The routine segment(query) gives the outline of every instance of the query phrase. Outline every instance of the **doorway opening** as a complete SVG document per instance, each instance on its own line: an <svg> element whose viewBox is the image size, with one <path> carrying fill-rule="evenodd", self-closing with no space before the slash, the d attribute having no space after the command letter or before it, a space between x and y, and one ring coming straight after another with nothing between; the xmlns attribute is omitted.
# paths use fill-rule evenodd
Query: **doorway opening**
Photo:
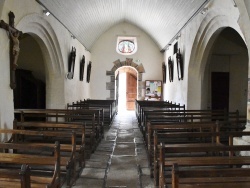
<svg viewBox="0 0 250 188"><path fill-rule="evenodd" d="M24 34L20 41L20 54L17 62L18 66L16 72L16 87L14 90L14 109L20 108L27 109L44 109L46 106L46 95L45 72L45 66L41 49L39 45L36 41L34 37L28 34Z"/></svg>
<svg viewBox="0 0 250 188"><path fill-rule="evenodd" d="M118 101L118 110L121 111L126 111L126 110L130 111L135 110L135 99L137 99L137 76L137 72L134 68L127 66L121 68L116 71L116 82L119 82L116 84L116 88L117 92L116 98Z"/></svg>
<svg viewBox="0 0 250 188"><path fill-rule="evenodd" d="M118 105L118 110L119 112L126 111L126 73L124 72L120 74L119 75L119 89L118 94L119 92Z"/></svg>
<svg viewBox="0 0 250 188"><path fill-rule="evenodd" d="M206 98L207 104L207 108L215 110L218 109L227 109L228 111L232 111L239 110L240 114L244 115L246 114L247 102L246 104L247 99L248 77L248 52L245 43L241 37L234 29L227 27L222 30L214 42L211 48L209 55L208 61L206 65L205 74L203 85L203 98Z"/></svg>

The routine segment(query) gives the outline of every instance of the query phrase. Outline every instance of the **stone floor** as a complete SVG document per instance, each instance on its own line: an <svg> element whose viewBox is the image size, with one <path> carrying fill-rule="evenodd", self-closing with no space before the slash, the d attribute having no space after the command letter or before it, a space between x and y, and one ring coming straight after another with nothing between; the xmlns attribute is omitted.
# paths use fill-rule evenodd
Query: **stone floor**
<svg viewBox="0 0 250 188"><path fill-rule="evenodd" d="M153 188L153 179L150 178L149 172L148 161L145 148L142 137L142 135L138 127L136 116L134 111L119 111L118 115L115 118L111 126L106 128L104 138L99 145L97 149L86 162L86 166L83 170L81 174L74 187L75 188L145 188Z"/></svg>

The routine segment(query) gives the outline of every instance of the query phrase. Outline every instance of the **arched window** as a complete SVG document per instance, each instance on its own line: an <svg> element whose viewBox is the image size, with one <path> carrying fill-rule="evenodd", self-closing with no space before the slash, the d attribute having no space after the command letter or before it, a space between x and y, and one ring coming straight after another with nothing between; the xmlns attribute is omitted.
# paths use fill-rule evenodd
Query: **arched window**
<svg viewBox="0 0 250 188"><path fill-rule="evenodd" d="M136 37L118 37L117 40L117 44L116 49L117 53L124 55L130 55L134 54L137 50L137 42Z"/></svg>

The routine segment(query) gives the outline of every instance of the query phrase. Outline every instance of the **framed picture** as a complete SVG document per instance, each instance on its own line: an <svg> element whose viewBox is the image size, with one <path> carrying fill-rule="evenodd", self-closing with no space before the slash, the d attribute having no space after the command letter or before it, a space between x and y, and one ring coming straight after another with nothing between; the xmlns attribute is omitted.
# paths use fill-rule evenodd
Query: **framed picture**
<svg viewBox="0 0 250 188"><path fill-rule="evenodd" d="M76 48L74 47L73 46L70 54L69 57L68 67L68 71L67 78L69 79L73 79L74 73L75 62L76 52Z"/></svg>
<svg viewBox="0 0 250 188"><path fill-rule="evenodd" d="M160 101L162 97L162 81L160 80L146 80L145 83L145 91L146 89L145 96L145 100L156 100Z"/></svg>
<svg viewBox="0 0 250 188"><path fill-rule="evenodd" d="M173 73L174 66L173 68L174 65L172 59L171 61L171 57L168 58L168 63L169 77L169 81L172 82L173 82L173 77L174 71Z"/></svg>
<svg viewBox="0 0 250 188"><path fill-rule="evenodd" d="M84 75L85 61L85 57L84 54L80 63L80 75L79 73L80 77L79 80L82 81L83 81Z"/></svg>
<svg viewBox="0 0 250 188"><path fill-rule="evenodd" d="M177 67L178 79L179 80L183 80L183 65L182 56L180 52L180 49L179 49L176 56Z"/></svg>

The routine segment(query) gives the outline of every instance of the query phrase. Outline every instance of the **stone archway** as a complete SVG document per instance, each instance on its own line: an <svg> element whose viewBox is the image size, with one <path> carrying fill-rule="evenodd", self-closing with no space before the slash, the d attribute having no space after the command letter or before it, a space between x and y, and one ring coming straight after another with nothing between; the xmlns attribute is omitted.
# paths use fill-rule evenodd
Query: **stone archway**
<svg viewBox="0 0 250 188"><path fill-rule="evenodd" d="M193 44L191 53L190 58L188 70L188 81L187 104L187 109L202 109L202 81L204 78L204 73L209 55L209 53L214 43L214 42L221 32L221 31L227 27L233 28L242 38L244 41L244 37L236 20L230 18L225 16L215 16L211 13L212 14L207 15L207 19L204 20L201 24L198 31Z"/></svg>
<svg viewBox="0 0 250 188"><path fill-rule="evenodd" d="M110 96L106 99L115 99L115 71L120 68L124 66L130 66L134 68L138 71L138 99L141 99L142 97L142 91L143 87L142 78L143 73L145 73L145 68L144 70L143 64L140 64L134 63L132 58L126 58L126 60L121 62L119 59L113 62L114 65L110 71L106 71L106 76L110 77L110 82L106 82L106 90L109 90L110 92Z"/></svg>
<svg viewBox="0 0 250 188"><path fill-rule="evenodd" d="M48 21L41 16L37 14L31 14L22 18L16 27L24 33L31 35L36 41L40 47L44 60L45 65L46 85L46 108L65 108L64 89L64 70L63 57L61 52L61 48L56 34L53 28ZM60 93L60 95L57 94Z"/></svg>

